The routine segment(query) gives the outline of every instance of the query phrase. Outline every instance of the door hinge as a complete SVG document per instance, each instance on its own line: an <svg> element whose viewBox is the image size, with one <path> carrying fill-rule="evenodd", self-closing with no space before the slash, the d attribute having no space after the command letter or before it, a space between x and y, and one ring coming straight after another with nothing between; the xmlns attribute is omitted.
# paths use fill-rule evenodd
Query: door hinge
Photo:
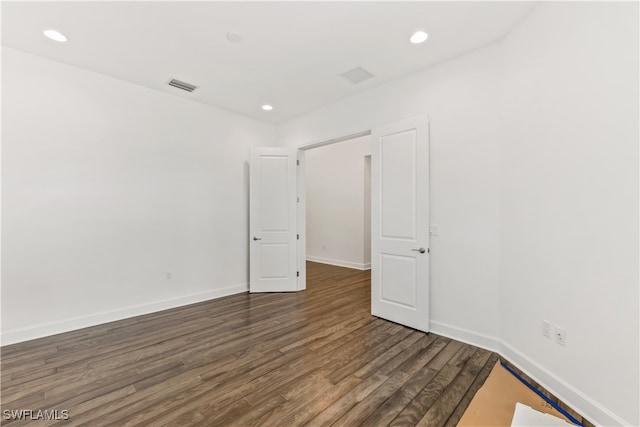
<svg viewBox="0 0 640 427"><path fill-rule="evenodd" d="M299 273L301 272L297 271L297 277L301 276L300 275Z"/></svg>
<svg viewBox="0 0 640 427"><path fill-rule="evenodd" d="M300 238L300 235L299 234L295 235L297 236L297 240L301 239Z"/></svg>
<svg viewBox="0 0 640 427"><path fill-rule="evenodd" d="M297 199L297 203L301 202L300 201L300 197L298 196L295 198Z"/></svg>
<svg viewBox="0 0 640 427"><path fill-rule="evenodd" d="M300 161L298 160L296 160L296 165L299 166L300 165Z"/></svg>
<svg viewBox="0 0 640 427"><path fill-rule="evenodd" d="M427 253L430 253L430 248L427 248Z"/></svg>

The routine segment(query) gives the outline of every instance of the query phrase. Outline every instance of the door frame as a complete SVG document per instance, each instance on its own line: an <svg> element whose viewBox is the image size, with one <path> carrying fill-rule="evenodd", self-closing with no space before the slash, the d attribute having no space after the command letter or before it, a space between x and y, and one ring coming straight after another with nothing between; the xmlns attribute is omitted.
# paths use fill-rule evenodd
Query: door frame
<svg viewBox="0 0 640 427"><path fill-rule="evenodd" d="M307 150L342 142L356 138L371 135L371 129L340 133L342 136L314 141L297 146L297 152L298 168L297 167L298 188L297 223L297 232L300 237L297 241L298 242L297 253L297 269L299 272L297 279L297 290L300 291L306 289L306 181L305 154Z"/></svg>
<svg viewBox="0 0 640 427"><path fill-rule="evenodd" d="M338 132L337 135L331 138L323 138L311 142L303 143L297 146L297 160L298 164L297 173L298 182L297 229L299 235L297 251L297 270L299 274L297 278L297 291L301 291L306 289L306 183L305 152L310 149L329 145L372 134L372 129L379 127L385 124L375 123L371 127L364 129L360 128L349 131ZM427 193L428 197L429 221L431 217L431 130L430 117L428 113L421 113L426 119L427 123L429 162L428 168L429 174ZM372 183L374 178L374 167L371 170L371 177ZM431 258L430 261L428 275L431 276ZM412 116L393 119L400 120L408 118ZM430 223L429 225L429 238L430 236Z"/></svg>

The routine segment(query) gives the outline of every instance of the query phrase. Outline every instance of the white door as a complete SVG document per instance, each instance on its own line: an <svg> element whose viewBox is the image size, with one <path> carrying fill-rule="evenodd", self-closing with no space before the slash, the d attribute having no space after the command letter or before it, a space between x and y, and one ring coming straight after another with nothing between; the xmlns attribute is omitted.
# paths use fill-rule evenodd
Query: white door
<svg viewBox="0 0 640 427"><path fill-rule="evenodd" d="M297 191L296 148L277 148L255 147L251 151L250 174L250 292L277 292L297 290L296 215Z"/></svg>
<svg viewBox="0 0 640 427"><path fill-rule="evenodd" d="M372 129L372 236L372 314L379 317L423 331L429 330L429 195L429 157L428 121L426 116L419 116Z"/></svg>

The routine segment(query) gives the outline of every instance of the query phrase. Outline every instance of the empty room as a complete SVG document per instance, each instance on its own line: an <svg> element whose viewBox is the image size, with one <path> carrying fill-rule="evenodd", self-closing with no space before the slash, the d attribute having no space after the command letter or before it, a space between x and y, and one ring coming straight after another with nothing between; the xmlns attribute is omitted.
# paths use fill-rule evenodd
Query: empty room
<svg viewBox="0 0 640 427"><path fill-rule="evenodd" d="M177 426L640 426L640 42L639 1L191 2L1 1L1 17L1 412L0 425Z"/></svg>

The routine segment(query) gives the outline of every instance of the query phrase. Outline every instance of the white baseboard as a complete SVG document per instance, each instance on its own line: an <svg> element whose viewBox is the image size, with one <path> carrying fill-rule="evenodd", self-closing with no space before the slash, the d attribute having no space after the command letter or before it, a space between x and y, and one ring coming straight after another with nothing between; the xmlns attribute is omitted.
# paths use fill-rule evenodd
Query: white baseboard
<svg viewBox="0 0 640 427"><path fill-rule="evenodd" d="M248 291L248 284L241 284L220 289L213 290L149 303L125 307L120 309L84 316L76 317L30 327L11 330L2 332L0 339L1 345L7 345L88 327L169 309Z"/></svg>
<svg viewBox="0 0 640 427"><path fill-rule="evenodd" d="M595 425L606 426L618 425L631 427L632 423L622 419L614 413L603 406L539 364L535 362L508 344L498 338L432 320L430 326L430 332L460 341L498 353L555 396Z"/></svg>
<svg viewBox="0 0 640 427"><path fill-rule="evenodd" d="M631 426L633 424L621 418L611 411L604 407L588 396L545 368L529 358L505 342L501 342L501 349L500 354L512 363L527 375L547 389L547 390L595 425L604 426L611 426L615 425L626 426Z"/></svg>
<svg viewBox="0 0 640 427"><path fill-rule="evenodd" d="M613 425L629 426L631 423L623 419L548 370L526 356L508 344L494 337L436 321L430 321L430 331L437 334L498 353L569 406L596 425L608 426ZM2 332L0 339L1 345L7 345L92 326L142 315L248 291L248 283L220 289L139 305L91 315L72 318L31 327ZM362 270L366 269L365 265L307 256L308 261L317 262Z"/></svg>
<svg viewBox="0 0 640 427"><path fill-rule="evenodd" d="M307 255L306 260L308 261L337 266L355 269L362 270L367 270L371 269L371 263L354 263L356 262L338 260L325 258L309 255Z"/></svg>
<svg viewBox="0 0 640 427"><path fill-rule="evenodd" d="M430 321L430 331L434 333L485 349L495 352L499 352L500 346L500 340L495 337L479 333L440 322L436 321Z"/></svg>

